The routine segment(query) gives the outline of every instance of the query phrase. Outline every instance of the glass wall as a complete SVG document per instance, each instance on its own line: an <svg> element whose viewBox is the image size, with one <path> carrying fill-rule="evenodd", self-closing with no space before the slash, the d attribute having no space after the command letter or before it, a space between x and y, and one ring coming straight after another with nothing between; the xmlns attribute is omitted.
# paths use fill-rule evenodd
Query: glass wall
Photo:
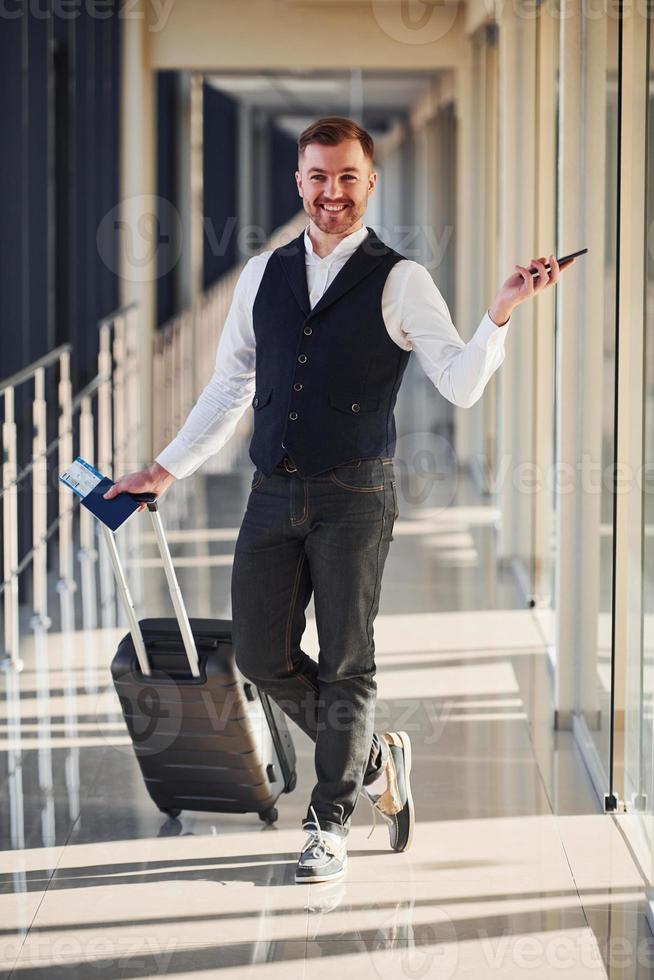
<svg viewBox="0 0 654 980"><path fill-rule="evenodd" d="M535 456L541 478L541 490L532 496L534 509L533 524L532 573L534 607L551 656L555 660L556 652L554 608L555 604L556 518L556 487L552 478L557 456L556 421L556 362L557 316L556 292L545 293L539 298L536 311L534 377ZM539 252L561 254L557 232L558 196L558 168L560 77L560 4L556 1L550 4L539 6L536 24L536 42L538 73L538 105L536 138L536 237Z"/></svg>
<svg viewBox="0 0 654 980"><path fill-rule="evenodd" d="M644 75L647 80L647 99L644 107L646 139L644 186L644 222L642 227L644 263L643 314L642 418L643 425L641 477L640 482L642 507L640 544L642 557L640 599L642 606L637 642L629 644L626 651L626 670L624 771L624 792L626 809L633 815L627 824L636 853L648 855L642 862L648 868L654 863L654 843L651 820L654 815L654 744L652 711L654 690L653 654L654 650L653 616L654 608L654 434L654 238L651 230L654 225L654 91L652 75L654 64L654 33L648 20Z"/></svg>
<svg viewBox="0 0 654 980"><path fill-rule="evenodd" d="M616 282L618 239L618 167L619 145L618 116L618 23L616 18L606 18L606 58L603 66L598 63L589 66L590 75L603 75L604 109L603 113L604 127L603 141L604 159L604 208L601 376L595 379L598 397L596 403L601 419L601 443L598 488L592 483L595 490L599 489L599 562L597 588L597 625L595 643L584 648L590 666L594 659L594 672L589 670L582 676L594 679L595 691L582 692L581 708L591 738L608 778L610 764L611 698L614 514L613 469L616 461L615 404L616 372Z"/></svg>
<svg viewBox="0 0 654 980"><path fill-rule="evenodd" d="M639 673L640 685L638 701L638 740L637 753L626 756L626 760L633 759L632 767L635 771L632 777L633 795L631 799L633 808L649 817L643 823L649 831L651 862L650 882L654 880L654 842L652 838L652 817L654 813L654 743L653 726L654 682L654 481L654 352L654 237L652 233L654 221L654 32L649 19L647 50L647 131L646 174L644 328L643 405L644 409L643 474L642 596L642 624ZM650 891L650 903L654 897Z"/></svg>

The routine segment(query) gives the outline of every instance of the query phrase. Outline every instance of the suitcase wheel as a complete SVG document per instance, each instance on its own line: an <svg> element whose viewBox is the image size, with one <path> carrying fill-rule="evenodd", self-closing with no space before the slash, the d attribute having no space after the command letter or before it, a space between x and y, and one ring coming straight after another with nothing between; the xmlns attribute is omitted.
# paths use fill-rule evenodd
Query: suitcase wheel
<svg viewBox="0 0 654 980"><path fill-rule="evenodd" d="M159 807L160 811L172 819L176 818L180 815L182 811L177 808L167 808Z"/></svg>
<svg viewBox="0 0 654 980"><path fill-rule="evenodd" d="M291 775L287 785L284 789L284 793L288 793L292 792L295 788L297 784L297 773L295 770Z"/></svg>
<svg viewBox="0 0 654 980"><path fill-rule="evenodd" d="M276 822L278 818L278 811L274 806L268 809L259 813L259 816L261 820L269 824L272 824Z"/></svg>

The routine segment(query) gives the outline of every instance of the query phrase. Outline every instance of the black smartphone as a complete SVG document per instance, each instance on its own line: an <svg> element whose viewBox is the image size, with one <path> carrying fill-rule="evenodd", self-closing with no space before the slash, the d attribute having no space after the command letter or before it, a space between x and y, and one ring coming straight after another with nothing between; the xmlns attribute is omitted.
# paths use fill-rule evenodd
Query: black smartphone
<svg viewBox="0 0 654 980"><path fill-rule="evenodd" d="M556 259L559 265L570 259L571 259L588 252L588 247L567 255ZM532 271L531 270L532 278L538 277L538 270L536 269ZM549 263L545 263L545 267L548 272L550 271Z"/></svg>

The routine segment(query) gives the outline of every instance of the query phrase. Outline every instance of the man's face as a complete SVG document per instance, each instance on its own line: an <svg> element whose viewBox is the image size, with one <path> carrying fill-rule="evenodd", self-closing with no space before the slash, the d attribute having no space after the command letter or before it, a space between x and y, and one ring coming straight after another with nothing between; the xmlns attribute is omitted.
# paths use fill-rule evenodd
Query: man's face
<svg viewBox="0 0 654 980"><path fill-rule="evenodd" d="M358 140L346 140L335 146L327 146L317 143L307 145L300 157L299 168L295 175L299 193L303 200L304 209L314 223L325 233L342 235L359 222L366 209L368 198L375 186L377 175L372 169L371 161L366 157Z"/></svg>

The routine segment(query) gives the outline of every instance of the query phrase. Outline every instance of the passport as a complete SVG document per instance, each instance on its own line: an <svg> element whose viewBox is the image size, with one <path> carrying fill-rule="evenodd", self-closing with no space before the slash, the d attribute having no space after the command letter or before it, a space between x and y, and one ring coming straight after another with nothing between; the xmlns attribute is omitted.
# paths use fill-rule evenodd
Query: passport
<svg viewBox="0 0 654 980"><path fill-rule="evenodd" d="M75 460L58 479L72 490L80 499L81 503L103 523L113 531L117 530L129 517L139 509L139 503L128 493L124 492L109 500L103 499L103 495L114 484L111 479L102 475L99 471L80 457Z"/></svg>

